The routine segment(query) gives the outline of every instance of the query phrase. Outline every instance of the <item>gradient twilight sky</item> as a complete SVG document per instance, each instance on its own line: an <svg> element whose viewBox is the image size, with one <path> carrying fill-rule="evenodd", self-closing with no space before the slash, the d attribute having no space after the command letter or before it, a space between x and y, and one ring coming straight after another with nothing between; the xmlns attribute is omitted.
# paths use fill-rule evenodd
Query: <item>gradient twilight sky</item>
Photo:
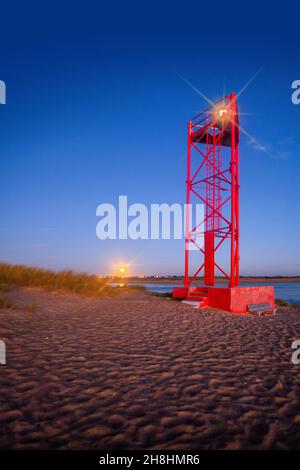
<svg viewBox="0 0 300 470"><path fill-rule="evenodd" d="M227 92L238 92L257 70L263 69L239 99L239 110L248 114L241 117L241 124L262 146L258 148L243 134L240 147L241 170L241 274L300 274L299 232L300 107L291 103L291 82L300 78L299 45L299 3L264 5L264 2L209 2L150 2L52 1L7 2L1 8L0 49L0 77L7 85L7 104L0 107L0 147L1 161L0 184L0 259L7 262L27 264L56 269L69 268L91 272L110 273L113 263L134 261L131 272L150 274L181 274L183 270L183 241L101 241L96 238L96 206L103 202L116 203L120 194L128 195L129 203L165 203L185 202L186 132L188 119L207 106L205 101L180 79L178 74L184 76L211 99L221 98L225 82Z"/></svg>

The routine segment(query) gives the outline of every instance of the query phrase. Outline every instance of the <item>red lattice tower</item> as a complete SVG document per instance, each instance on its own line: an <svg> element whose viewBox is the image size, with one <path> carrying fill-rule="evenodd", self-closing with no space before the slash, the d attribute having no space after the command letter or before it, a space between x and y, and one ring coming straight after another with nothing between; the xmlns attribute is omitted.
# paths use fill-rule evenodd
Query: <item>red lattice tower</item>
<svg viewBox="0 0 300 470"><path fill-rule="evenodd" d="M188 123L187 191L187 199L185 257L185 269L184 284L187 288L198 278L204 274L204 285L213 286L215 282L215 272L217 271L228 279L230 288L239 285L239 122L236 96L232 93L215 103L207 109L196 116ZM204 220L195 227L190 226L191 219L190 206L192 199L205 205ZM194 244L199 250L202 256L199 268L191 275L189 268L190 243ZM218 253L226 240L230 242L230 255L229 266L225 267L218 262ZM199 237L205 240L203 246L199 243Z"/></svg>

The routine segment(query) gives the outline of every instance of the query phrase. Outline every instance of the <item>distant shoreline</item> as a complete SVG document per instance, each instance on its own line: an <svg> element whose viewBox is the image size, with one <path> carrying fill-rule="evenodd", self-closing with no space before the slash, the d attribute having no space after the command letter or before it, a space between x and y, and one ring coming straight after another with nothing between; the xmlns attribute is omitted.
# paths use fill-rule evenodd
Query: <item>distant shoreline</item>
<svg viewBox="0 0 300 470"><path fill-rule="evenodd" d="M179 277L175 279L171 278L172 279L161 277L163 278L155 278L149 277L141 278L129 277L127 278L112 278L109 282L131 283L142 284L178 284L183 283L183 277ZM300 276L293 277L240 277L240 284L249 283L268 283L266 282L275 283L281 283L300 282ZM216 283L226 282L225 278L217 278ZM203 279L200 279L194 282L203 283Z"/></svg>

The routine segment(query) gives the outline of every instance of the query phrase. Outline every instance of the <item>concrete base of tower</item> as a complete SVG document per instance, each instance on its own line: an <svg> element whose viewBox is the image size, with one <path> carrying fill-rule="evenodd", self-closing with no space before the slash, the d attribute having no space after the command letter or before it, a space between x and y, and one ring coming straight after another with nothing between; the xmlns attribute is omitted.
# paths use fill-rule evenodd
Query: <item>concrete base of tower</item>
<svg viewBox="0 0 300 470"><path fill-rule="evenodd" d="M248 313L248 305L259 304L269 304L274 310L275 306L274 291L274 286L257 286L243 287L245 286L231 288L227 287L192 286L194 287L177 287L173 288L173 298L181 299L199 303L199 308L207 306L224 310L233 313Z"/></svg>

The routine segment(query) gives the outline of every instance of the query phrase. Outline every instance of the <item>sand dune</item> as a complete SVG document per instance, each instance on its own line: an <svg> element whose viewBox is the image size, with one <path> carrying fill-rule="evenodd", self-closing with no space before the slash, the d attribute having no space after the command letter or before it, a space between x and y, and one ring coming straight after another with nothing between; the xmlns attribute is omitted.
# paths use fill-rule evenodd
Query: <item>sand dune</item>
<svg viewBox="0 0 300 470"><path fill-rule="evenodd" d="M0 310L0 338L7 343L7 365L0 368L0 449L270 449L300 448L300 367L291 363L291 342L300 338L300 308L280 308L276 316L254 317L206 310L202 313L178 302L138 293L116 298L86 299L70 295L47 293L32 289L20 289L10 294L11 298L21 308ZM26 313L26 306L32 302L37 302L36 312Z"/></svg>

